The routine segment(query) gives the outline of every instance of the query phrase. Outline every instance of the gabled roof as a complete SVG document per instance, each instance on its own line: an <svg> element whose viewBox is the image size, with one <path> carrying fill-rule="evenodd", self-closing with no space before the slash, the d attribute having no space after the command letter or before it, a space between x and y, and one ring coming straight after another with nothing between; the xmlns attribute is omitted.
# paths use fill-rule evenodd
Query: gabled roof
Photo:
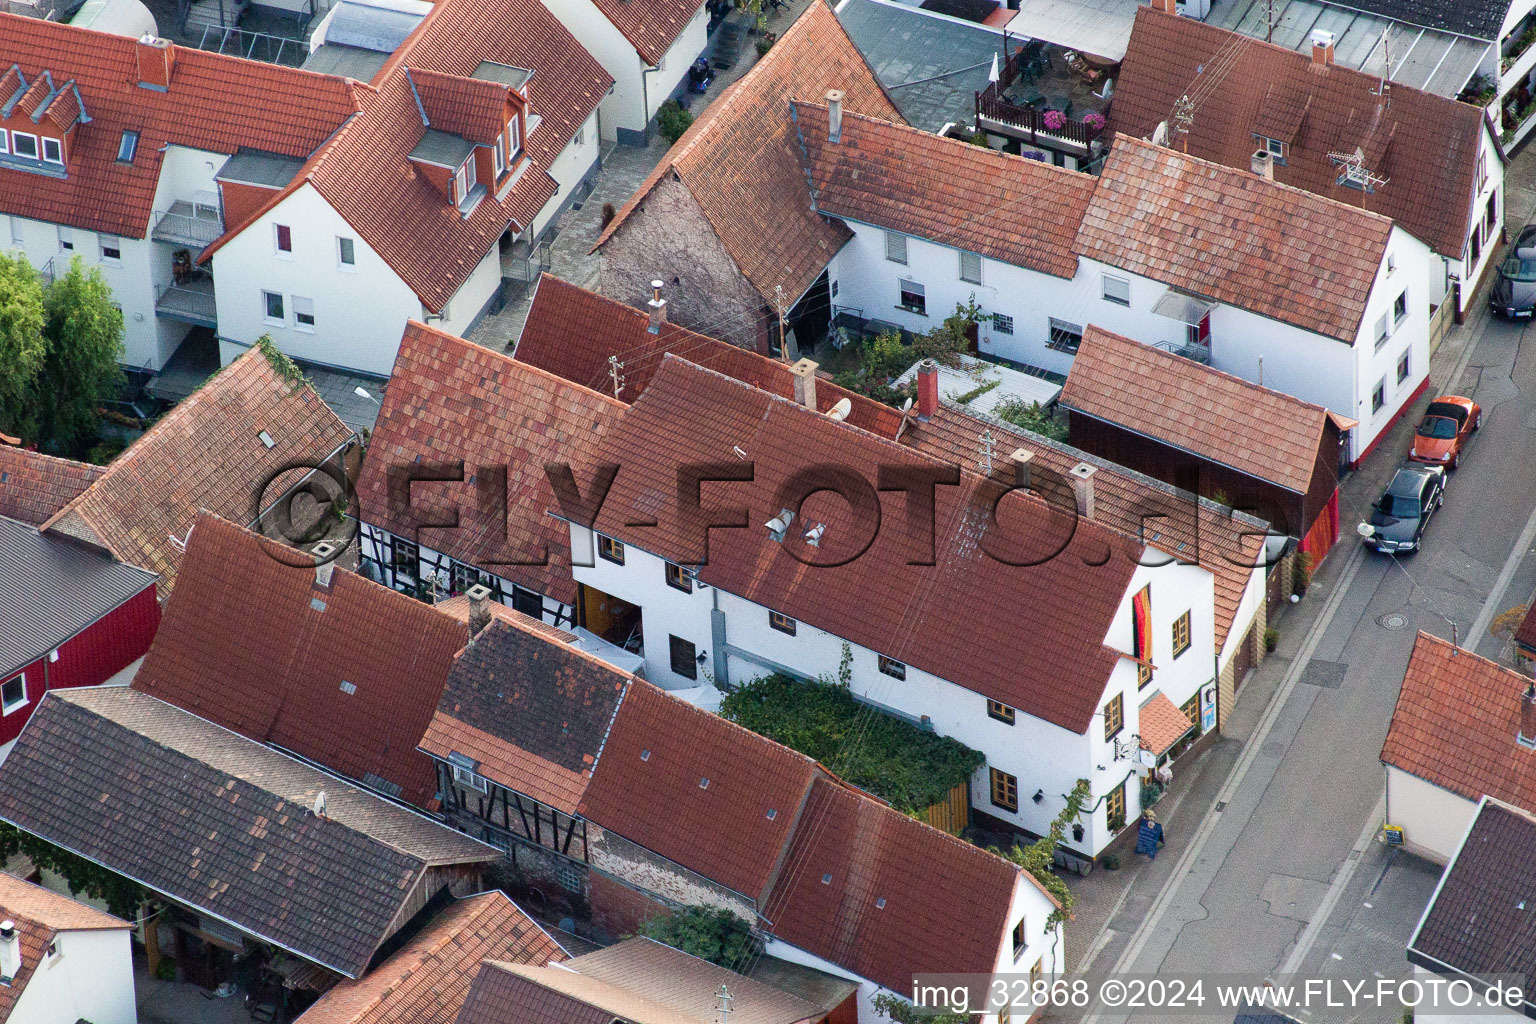
<svg viewBox="0 0 1536 1024"><path fill-rule="evenodd" d="M67 537L40 532L37 528L0 516L0 675L28 664L47 654L144 590L155 586L155 575L117 562L96 549Z"/></svg>
<svg viewBox="0 0 1536 1024"><path fill-rule="evenodd" d="M647 64L657 65L703 5L702 0L592 0L594 5L624 36Z"/></svg>
<svg viewBox="0 0 1536 1024"><path fill-rule="evenodd" d="M817 102L791 103L812 189L813 204L819 212L905 233L1070 280L1078 268L1072 245L1096 183L1092 176L855 113L845 112L838 141L829 141L827 106Z"/></svg>
<svg viewBox="0 0 1536 1024"><path fill-rule="evenodd" d="M297 1020L303 1024L453 1024L485 959L541 966L567 959L564 950L532 919L498 890L459 899L438 913L416 936L359 980L344 981L329 990Z"/></svg>
<svg viewBox="0 0 1536 1024"><path fill-rule="evenodd" d="M1140 729L1140 746L1156 755L1161 755L1196 726L1191 720L1159 689L1141 704L1138 720Z"/></svg>
<svg viewBox="0 0 1536 1024"><path fill-rule="evenodd" d="M1407 960L1437 973L1467 976L1478 979L1514 974L1525 991L1524 1005L1510 1015L1531 1014L1536 1003L1527 986L1536 975L1536 943L1531 943L1531 915L1536 912L1536 865L1530 854L1536 847L1536 818L1529 812L1490 798L1481 804L1454 859L1449 863L1407 949Z"/></svg>
<svg viewBox="0 0 1536 1024"><path fill-rule="evenodd" d="M789 854L790 869L762 910L774 936L897 992L909 991L918 965L923 972L992 974L1009 926L1008 916L1022 872L1008 861L849 790L820 779L815 782Z"/></svg>
<svg viewBox="0 0 1536 1024"><path fill-rule="evenodd" d="M40 525L74 499L105 471L105 467L52 456L0 443L0 515L33 525Z"/></svg>
<svg viewBox="0 0 1536 1024"><path fill-rule="evenodd" d="M431 802L437 784L431 761L414 749L433 712L456 653L467 644L467 632L456 620L420 602L339 568L332 572L329 589L316 586L316 573L290 550L212 515L201 515L188 542L179 589L166 606L162 623L132 686L244 736L280 747L421 807Z"/></svg>
<svg viewBox="0 0 1536 1024"><path fill-rule="evenodd" d="M57 82L74 81L91 121L77 125L69 140L68 177L60 179L14 169L0 169L4 186L0 212L133 238L147 236L166 144L229 154L244 146L307 159L358 107L353 84L343 79L176 45L170 90L163 92L139 87L134 38L8 14L0 16L0 67L17 61L30 81L47 68ZM117 159L124 130L141 133L133 162L124 164Z"/></svg>
<svg viewBox="0 0 1536 1024"><path fill-rule="evenodd" d="M579 487L585 489L593 467L608 456L603 443L624 409L623 403L444 332L413 322L407 324L357 488L362 521L401 536L419 540L430 547L567 604L576 600L576 586L570 575L568 527L547 514L559 507L545 470L546 463L569 463ZM463 461L465 484L414 484L407 494L391 492L390 473L403 474L419 462L449 463ZM423 522L453 522L457 515L458 528L418 528ZM501 503L496 472L505 471L505 503ZM495 487L482 502L476 496L489 485ZM547 565L537 564L547 550Z"/></svg>
<svg viewBox="0 0 1536 1024"><path fill-rule="evenodd" d="M1189 154L1247 171L1258 142L1254 133L1287 143L1284 161L1273 166L1276 180L1358 207L1362 202L1361 191L1338 184L1340 169L1328 154L1364 149L1367 167L1390 180L1364 199L1372 210L1395 219L1404 229L1450 259L1460 259L1467 245L1477 196L1476 171L1487 121L1483 109L1396 83L1381 97L1379 77L1336 64L1325 69L1316 66L1308 55L1258 40L1247 40L1220 88L1203 97L1186 138ZM1115 88L1110 129L1147 137L1207 65L1240 38L1232 31L1144 6L1137 11L1134 31ZM1475 9L1477 0L1446 0L1447 8ZM1494 0L1494 6L1508 7L1507 0Z"/></svg>
<svg viewBox="0 0 1536 1024"><path fill-rule="evenodd" d="M9 1018L28 984L46 957L48 949L60 932L83 930L109 930L128 929L135 927L128 922L6 873L0 873L0 918L15 924L21 968L8 983L0 986L0 1021ZM123 957L128 957L128 949L123 946Z"/></svg>
<svg viewBox="0 0 1536 1024"><path fill-rule="evenodd" d="M542 987L523 975L526 969L514 964L488 960L483 965L475 979L456 1024L508 1024L509 1020L521 1024L610 1024L623 1018L616 1017L613 1009L585 1002L575 996ZM656 1010L655 1004L628 1002L624 1008L627 1015Z"/></svg>
<svg viewBox="0 0 1536 1024"><path fill-rule="evenodd" d="M683 565L703 560L702 531L675 503L677 471L684 464L735 461L738 447L755 467L753 483L731 485L729 505L747 505L747 528L709 530L707 561L697 572L702 581L1076 732L1086 731L1120 653L1104 645L1143 545L1018 493L1000 504L995 526L982 510L993 506L999 487L973 474L974 456L960 461L960 486L937 487L932 535L923 517L887 514L871 538L869 521L842 499L816 493L807 500L783 545L774 542L761 524L779 513L778 488L819 464L859 468L873 487L873 468L927 472L954 466L668 355L607 446L606 458L621 467L595 522L596 530ZM805 545L800 535L816 521L828 525L818 550ZM1072 595L1072 601L1019 601L1020 592ZM999 669L999 644L1021 654ZM657 527L629 525L654 516Z"/></svg>
<svg viewBox="0 0 1536 1024"><path fill-rule="evenodd" d="M460 75L450 75L428 69L407 67L405 73L419 100L431 128L454 134L483 145L492 144L506 129L505 112L509 91L507 86L497 82Z"/></svg>
<svg viewBox="0 0 1536 1024"><path fill-rule="evenodd" d="M136 690L114 686L53 690L42 701L0 769L0 819L302 957L355 979L363 974L378 946L389 936L430 867L493 862L501 853L442 825ZM310 809L324 791L327 816L319 818Z"/></svg>
<svg viewBox="0 0 1536 1024"><path fill-rule="evenodd" d="M1060 399L1061 405L1302 495L1308 493L1331 415L1327 409L1090 325L1086 330Z"/></svg>
<svg viewBox="0 0 1536 1024"><path fill-rule="evenodd" d="M789 108L790 99L822 100L829 88L845 91L845 109L895 121L902 117L824 0L815 0L754 67L710 104L603 231L594 250L620 229L662 178L674 174L694 197L728 253L757 292L770 302L780 286L789 302L800 298L851 236L846 226L825 220L811 208Z"/></svg>
<svg viewBox="0 0 1536 1024"><path fill-rule="evenodd" d="M263 500L271 501L277 494L264 493L267 483L294 465L318 466L353 435L309 386L289 382L255 347L224 368L161 419L112 462L90 487L43 525L103 546L120 560L159 573L162 601L173 587L186 535L201 509L244 524L255 520ZM269 448L260 436L263 431L274 442Z"/></svg>
<svg viewBox="0 0 1536 1024"><path fill-rule="evenodd" d="M1355 340L1394 223L1386 217L1266 179L1247 170L1238 170L1117 134L1076 240L1078 254L1153 280L1352 344Z"/></svg>
<svg viewBox="0 0 1536 1024"><path fill-rule="evenodd" d="M1382 762L1473 801L1485 795L1536 811L1536 752L1516 743L1520 722L1520 698L1530 684L1530 678L1421 631L1415 643L1381 755Z"/></svg>
<svg viewBox="0 0 1536 1024"><path fill-rule="evenodd" d="M540 280L513 357L587 387L611 394L610 357L619 358L624 385L618 397L625 403L633 402L645 389L664 356L669 353L785 398L794 396L794 377L783 362L666 322L655 335L648 332L649 314L545 273ZM882 436L893 437L902 419L899 411L838 386L826 379L817 379L817 406L823 413L846 397L852 406L847 421Z"/></svg>
<svg viewBox="0 0 1536 1024"><path fill-rule="evenodd" d="M565 643L555 642L541 631L503 620L485 627L455 664L419 747L445 762L454 754L474 760L476 773L570 815L575 812L601 753L614 716L633 677ZM517 756L508 756L507 744L518 749Z"/></svg>
<svg viewBox="0 0 1536 1024"><path fill-rule="evenodd" d="M772 879L811 781L820 771L810 758L638 680L631 685L610 730L601 759L578 809L581 815L602 827L754 900L760 900Z"/></svg>

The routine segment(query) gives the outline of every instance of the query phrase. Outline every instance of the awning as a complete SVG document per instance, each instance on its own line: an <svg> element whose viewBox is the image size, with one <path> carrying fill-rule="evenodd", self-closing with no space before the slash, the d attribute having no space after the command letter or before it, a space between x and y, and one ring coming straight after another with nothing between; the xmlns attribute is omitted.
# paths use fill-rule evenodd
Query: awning
<svg viewBox="0 0 1536 1024"><path fill-rule="evenodd" d="M1140 707L1140 732L1141 746L1159 757L1196 727L1175 704L1159 690Z"/></svg>
<svg viewBox="0 0 1536 1024"><path fill-rule="evenodd" d="M1154 305L1152 311L1157 314L1190 325L1198 325L1217 304L1182 291L1170 288Z"/></svg>

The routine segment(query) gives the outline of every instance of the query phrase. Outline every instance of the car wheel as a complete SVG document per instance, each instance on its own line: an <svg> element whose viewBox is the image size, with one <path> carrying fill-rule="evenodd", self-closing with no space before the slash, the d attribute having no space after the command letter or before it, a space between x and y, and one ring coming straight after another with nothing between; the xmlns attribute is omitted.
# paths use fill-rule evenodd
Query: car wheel
<svg viewBox="0 0 1536 1024"><path fill-rule="evenodd" d="M1472 428L1474 432L1480 430L1481 420L1481 411L1475 416Z"/></svg>
<svg viewBox="0 0 1536 1024"><path fill-rule="evenodd" d="M1442 491L1437 497L1435 506L1437 510L1443 506L1444 496Z"/></svg>
<svg viewBox="0 0 1536 1024"><path fill-rule="evenodd" d="M1459 451L1453 455L1449 464L1449 469L1456 470L1459 466Z"/></svg>

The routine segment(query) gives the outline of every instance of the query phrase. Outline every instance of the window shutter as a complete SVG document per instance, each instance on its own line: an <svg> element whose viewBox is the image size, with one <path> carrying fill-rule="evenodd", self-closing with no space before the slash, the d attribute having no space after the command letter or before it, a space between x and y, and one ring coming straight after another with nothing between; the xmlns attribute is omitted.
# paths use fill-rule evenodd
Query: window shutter
<svg viewBox="0 0 1536 1024"><path fill-rule="evenodd" d="M904 264L907 262L907 240L905 236L896 232L886 231L886 256L888 260Z"/></svg>

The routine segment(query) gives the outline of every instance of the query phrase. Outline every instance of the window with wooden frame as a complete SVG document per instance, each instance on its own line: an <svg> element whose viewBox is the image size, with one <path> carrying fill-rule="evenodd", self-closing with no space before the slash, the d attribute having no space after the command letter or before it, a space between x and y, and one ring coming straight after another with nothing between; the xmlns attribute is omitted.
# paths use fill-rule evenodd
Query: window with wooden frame
<svg viewBox="0 0 1536 1024"><path fill-rule="evenodd" d="M905 664L880 654L877 658L877 664L880 672L899 680L905 680L906 674L906 668Z"/></svg>
<svg viewBox="0 0 1536 1024"><path fill-rule="evenodd" d="M625 552L623 543L603 535L598 535L598 553L601 558L619 565L625 565Z"/></svg>
<svg viewBox="0 0 1536 1024"><path fill-rule="evenodd" d="M681 566L667 561L665 565L665 577L667 585L686 593L692 593L693 587L691 574Z"/></svg>
<svg viewBox="0 0 1536 1024"><path fill-rule="evenodd" d="M1015 709L998 701L987 699L987 712L989 717L1011 725L1015 724L1016 718Z"/></svg>
<svg viewBox="0 0 1536 1024"><path fill-rule="evenodd" d="M1043 968L1042 961L1037 959L1030 969L1029 975L1031 986L1031 990L1034 990L1036 984L1042 980Z"/></svg>
<svg viewBox="0 0 1536 1024"><path fill-rule="evenodd" d="M1014 926L1011 932L1012 948L1014 958L1016 959L1026 950L1026 936L1027 932L1026 925L1027 918L1022 916Z"/></svg>
<svg viewBox="0 0 1536 1024"><path fill-rule="evenodd" d="M1011 1004L1005 1004L998 1008L996 1019L998 1024L1011 1024Z"/></svg>
<svg viewBox="0 0 1536 1024"><path fill-rule="evenodd" d="M1103 708L1105 741L1111 740L1123 730L1123 694L1117 694Z"/></svg>
<svg viewBox="0 0 1536 1024"><path fill-rule="evenodd" d="M672 672L692 680L697 679L698 666L696 648L693 643L673 635L669 635L669 643L670 665Z"/></svg>
<svg viewBox="0 0 1536 1024"><path fill-rule="evenodd" d="M403 572L414 578L419 573L420 548L415 543L396 538L392 541L392 567L397 572Z"/></svg>
<svg viewBox="0 0 1536 1024"><path fill-rule="evenodd" d="M1180 710L1192 725L1199 725L1199 703L1200 699L1198 692L1181 706Z"/></svg>
<svg viewBox="0 0 1536 1024"><path fill-rule="evenodd" d="M792 636L796 635L798 621L780 613L769 611L769 624L773 629Z"/></svg>
<svg viewBox="0 0 1536 1024"><path fill-rule="evenodd" d="M1190 630L1191 624L1191 612L1187 611L1173 621L1172 628L1173 657L1177 658L1191 646Z"/></svg>
<svg viewBox="0 0 1536 1024"><path fill-rule="evenodd" d="M1125 782L1109 793L1106 799L1106 811L1108 827L1111 832L1117 832L1124 828L1126 823L1126 797Z"/></svg>
<svg viewBox="0 0 1536 1024"><path fill-rule="evenodd" d="M1137 673L1138 689L1144 688L1152 682L1153 678L1153 665L1146 663L1140 661L1137 665Z"/></svg>
<svg viewBox="0 0 1536 1024"><path fill-rule="evenodd" d="M995 768L989 768L991 803L995 806L1015 813L1018 808L1018 796L1017 777Z"/></svg>

